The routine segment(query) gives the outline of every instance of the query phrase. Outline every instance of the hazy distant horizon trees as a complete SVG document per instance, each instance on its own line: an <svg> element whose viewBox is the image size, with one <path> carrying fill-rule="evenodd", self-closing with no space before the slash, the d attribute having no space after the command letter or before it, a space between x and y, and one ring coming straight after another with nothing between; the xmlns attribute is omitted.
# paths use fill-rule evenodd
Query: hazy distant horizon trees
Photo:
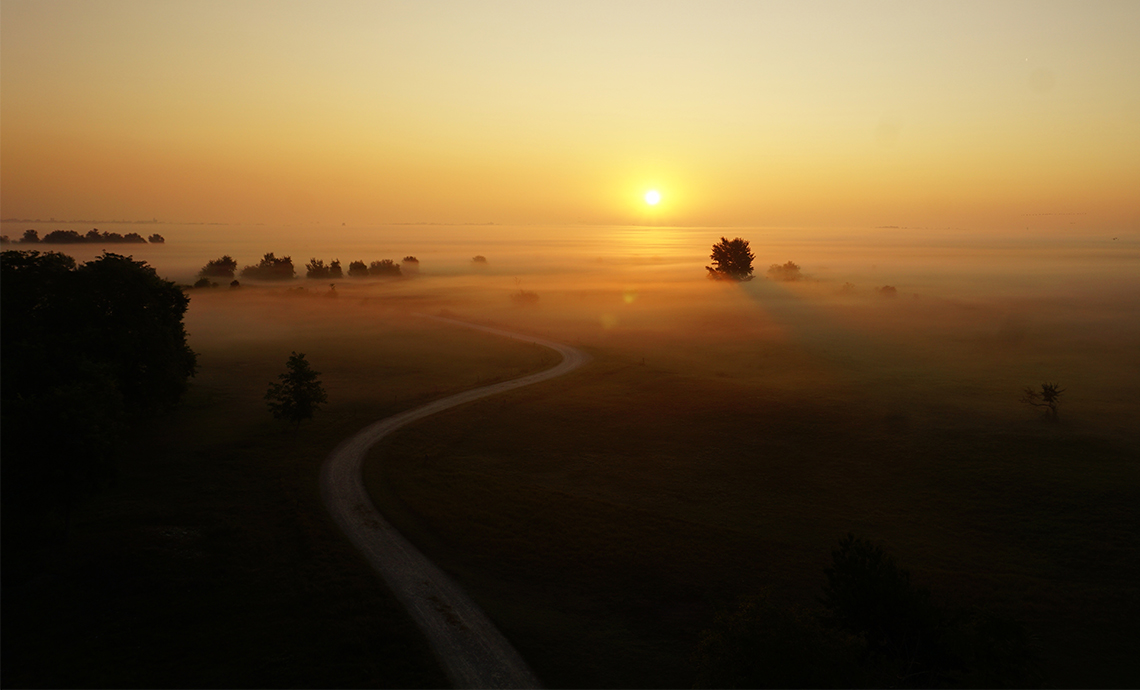
<svg viewBox="0 0 1140 690"><path fill-rule="evenodd" d="M369 275L376 277L397 277L401 276L401 266L390 259L379 260L372 262L369 266Z"/></svg>
<svg viewBox="0 0 1140 690"><path fill-rule="evenodd" d="M769 280L782 281L790 282L799 280L802 278L800 266L791 261L788 261L784 264L771 264L767 271L767 276Z"/></svg>
<svg viewBox="0 0 1140 690"><path fill-rule="evenodd" d="M136 232L129 232L124 235L113 232L101 232L97 229L93 229L82 235L78 232L73 230L57 230L50 232L41 239L37 231L33 229L27 229L19 241L19 244L83 244L108 243L145 244L149 241ZM151 243L164 243L165 239L160 235L154 234L148 239Z"/></svg>
<svg viewBox="0 0 1140 690"><path fill-rule="evenodd" d="M351 261L349 267L348 272L348 276L353 277L367 277L369 274L369 270L367 265L362 260L358 261Z"/></svg>
<svg viewBox="0 0 1140 690"><path fill-rule="evenodd" d="M705 267L711 280L723 280L746 281L752 279L752 262L755 257L749 247L749 242L739 237L732 240L722 237L719 243L714 244L710 256L714 265Z"/></svg>
<svg viewBox="0 0 1140 690"><path fill-rule="evenodd" d="M325 280L330 278L331 274L330 268L324 264L323 260L312 258L306 265L306 278L311 279L316 279Z"/></svg>
<svg viewBox="0 0 1140 690"><path fill-rule="evenodd" d="M221 258L208 261L206 265L199 271L198 276L203 277L234 278L235 272L237 268L237 261L228 255L223 255Z"/></svg>
<svg viewBox="0 0 1140 690"><path fill-rule="evenodd" d="M259 264L243 268L241 274L243 278L269 281L290 280L295 277L295 270L291 258L287 256L280 258L275 257L274 253L270 252L265 254Z"/></svg>
<svg viewBox="0 0 1140 690"><path fill-rule="evenodd" d="M410 255L404 257L402 260L402 267L407 274L415 274L419 272L420 266L420 261L414 256Z"/></svg>

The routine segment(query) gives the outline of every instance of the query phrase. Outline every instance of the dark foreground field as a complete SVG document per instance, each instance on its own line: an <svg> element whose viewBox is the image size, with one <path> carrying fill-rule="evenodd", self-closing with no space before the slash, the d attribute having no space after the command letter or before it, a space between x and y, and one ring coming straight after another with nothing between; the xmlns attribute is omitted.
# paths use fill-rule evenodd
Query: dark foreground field
<svg viewBox="0 0 1140 690"><path fill-rule="evenodd" d="M195 293L188 326L203 366L181 411L146 430L123 451L118 482L82 506L66 544L50 544L35 562L4 561L4 686L436 686L446 683L412 625L326 516L317 489L318 466L334 445L370 421L453 391L550 366L550 352L417 319L406 311L431 311L535 333L585 348L596 360L571 376L451 411L398 433L374 452L365 477L381 510L473 595L549 686L691 686L696 638L736 596L761 593L790 605L814 606L830 551L848 530L882 544L942 601L987 607L1022 620L1039 646L1040 682L1047 686L1135 686L1140 604L1140 448L1135 423L1137 325L1124 317L1136 304L1096 310L1063 301L1029 305L827 295L810 286L682 284L594 287L538 285L538 305L512 301L510 289L428 278L419 283L345 291L337 301L263 293ZM327 384L330 407L295 434L270 421L261 396L292 350L304 351ZM1018 401L1021 388L1051 377L1068 387L1059 425L1046 424Z"/></svg>
<svg viewBox="0 0 1140 690"><path fill-rule="evenodd" d="M984 608L1023 622L1038 653L1036 682L1049 686L1135 686L1140 607L1140 450L1126 384L1133 330L1102 341L1100 332L1073 328L1048 341L1035 336L1052 328L1044 314L1024 314L1035 325L1017 337L1004 332L1007 316L978 305L818 301L809 292L757 284L703 289L717 306L689 311L674 305L677 321L664 333L649 320L587 337L595 363L568 377L448 412L399 433L374 450L366 476L374 497L389 517L467 587L551 686L690 686L694 681L693 654L699 634L737 596L760 594L787 605L815 607L833 546L849 531L883 544L940 603ZM1072 384L1061 424L1049 424L1017 401L1020 387L1041 377L1040 371L1061 371ZM568 323L572 299L563 313L498 314L497 318L574 337L585 327ZM1052 320L1080 319L1062 304L1052 304Z"/></svg>
<svg viewBox="0 0 1140 690"><path fill-rule="evenodd" d="M195 293L189 320L192 346L201 353L201 369L180 411L146 429L121 452L118 481L80 507L67 542L48 545L33 561L5 550L3 604L3 685L9 687L436 687L447 683L412 623L325 514L317 486L318 467L335 444L373 420L445 393L551 366L555 355L534 347L438 324L345 298L336 302ZM322 376L330 401L326 411L294 433L271 420L262 397L292 349L304 352Z"/></svg>

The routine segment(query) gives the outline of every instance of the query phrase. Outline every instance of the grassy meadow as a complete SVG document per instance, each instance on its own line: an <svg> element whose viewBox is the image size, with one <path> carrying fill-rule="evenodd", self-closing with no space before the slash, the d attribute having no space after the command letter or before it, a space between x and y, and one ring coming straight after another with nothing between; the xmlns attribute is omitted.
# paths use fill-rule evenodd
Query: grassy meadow
<svg viewBox="0 0 1140 690"><path fill-rule="evenodd" d="M707 281L689 240L681 249L632 230L644 250L592 257L594 244L540 263L528 247L482 268L460 263L402 281L338 280L335 300L321 282L194 290L186 325L202 365L180 410L143 430L121 449L117 481L82 505L66 543L48 544L31 567L4 566L4 683L13 686L439 686L446 682L412 624L324 512L318 489L319 464L340 441L374 420L456 391L552 366L556 355L538 347L419 318L416 313L441 314L558 340L586 349L594 361L571 375L451 410L400 431L372 451L364 477L381 512L475 597L549 687L692 686L696 637L738 596L763 593L792 605L814 605L831 550L848 530L882 544L940 601L986 607L1021 619L1037 639L1044 686L1135 685L1140 556L1140 434L1137 430L1140 332L1133 253L1068 260L1063 250L1020 263L968 252L965 271L904 252L846 253L833 247L785 244L757 250L758 279L741 285ZM296 433L271 420L262 397L292 351L304 352L325 383L330 405ZM1023 388L1054 380L1066 389L1055 425L1018 401ZM789 284L762 279L765 264L789 259L802 262L806 279ZM874 288L897 284L894 299Z"/></svg>
<svg viewBox="0 0 1140 690"><path fill-rule="evenodd" d="M4 685L12 687L433 687L447 684L416 628L324 512L318 491L318 467L336 444L373 420L450 392L550 366L557 355L533 346L442 325L387 307L382 308L347 289L335 300L256 288L239 291L193 291L187 322L192 347L200 353L200 369L179 411L156 421L120 450L117 480L79 507L67 542L48 545L30 568L5 562L3 634ZM269 417L263 396L293 350L304 352L321 377L331 402L315 419L294 432Z"/></svg>

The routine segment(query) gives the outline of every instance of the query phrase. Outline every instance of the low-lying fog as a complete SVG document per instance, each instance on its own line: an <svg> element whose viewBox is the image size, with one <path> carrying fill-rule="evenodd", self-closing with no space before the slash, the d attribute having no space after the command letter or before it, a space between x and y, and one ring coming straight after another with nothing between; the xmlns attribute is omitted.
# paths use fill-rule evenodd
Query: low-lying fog
<svg viewBox="0 0 1140 690"><path fill-rule="evenodd" d="M194 289L187 324L195 350L207 349L215 340L280 337L301 324L325 323L330 339L357 319L393 319L410 312L449 313L458 318L493 322L595 348L605 348L635 362L645 357L679 372L753 380L759 385L893 411L995 415L1012 419L1027 413L1016 401L1022 388L1051 380L1066 388L1062 414L1114 433L1132 433L1140 387L1140 243L1133 238L1044 236L979 239L891 230L730 229L610 227L391 226L379 228L160 225L166 245L119 245L113 249L150 262L164 277L189 285L206 261L230 254L242 266L256 263L265 252L291 257L300 277L288 284L243 282L243 289ZM400 260L409 254L419 258L419 274L405 279L337 279L337 301L325 299L330 282L304 279L304 263L311 259L354 261ZM709 250L722 235L747 238L755 255L755 280L741 284L717 283L706 279ZM791 282L765 279L768 266L790 261L799 265L802 277ZM59 247L82 261L99 253L97 247Z"/></svg>

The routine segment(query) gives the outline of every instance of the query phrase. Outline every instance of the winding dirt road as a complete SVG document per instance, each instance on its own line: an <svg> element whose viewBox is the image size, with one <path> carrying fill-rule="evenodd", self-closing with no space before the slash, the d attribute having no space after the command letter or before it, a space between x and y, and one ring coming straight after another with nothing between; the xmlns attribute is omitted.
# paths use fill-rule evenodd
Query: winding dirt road
<svg viewBox="0 0 1140 690"><path fill-rule="evenodd" d="M339 445L326 460L321 471L322 500L339 526L379 573L428 638L434 652L455 688L515 688L538 687L538 680L515 649L471 599L450 578L424 556L377 512L363 484L362 465L368 450L388 434L415 421L462 404L564 375L588 362L588 355L572 347L525 335L440 317L426 317L434 320L537 344L559 352L563 359L557 366L531 375L458 393L373 423Z"/></svg>

